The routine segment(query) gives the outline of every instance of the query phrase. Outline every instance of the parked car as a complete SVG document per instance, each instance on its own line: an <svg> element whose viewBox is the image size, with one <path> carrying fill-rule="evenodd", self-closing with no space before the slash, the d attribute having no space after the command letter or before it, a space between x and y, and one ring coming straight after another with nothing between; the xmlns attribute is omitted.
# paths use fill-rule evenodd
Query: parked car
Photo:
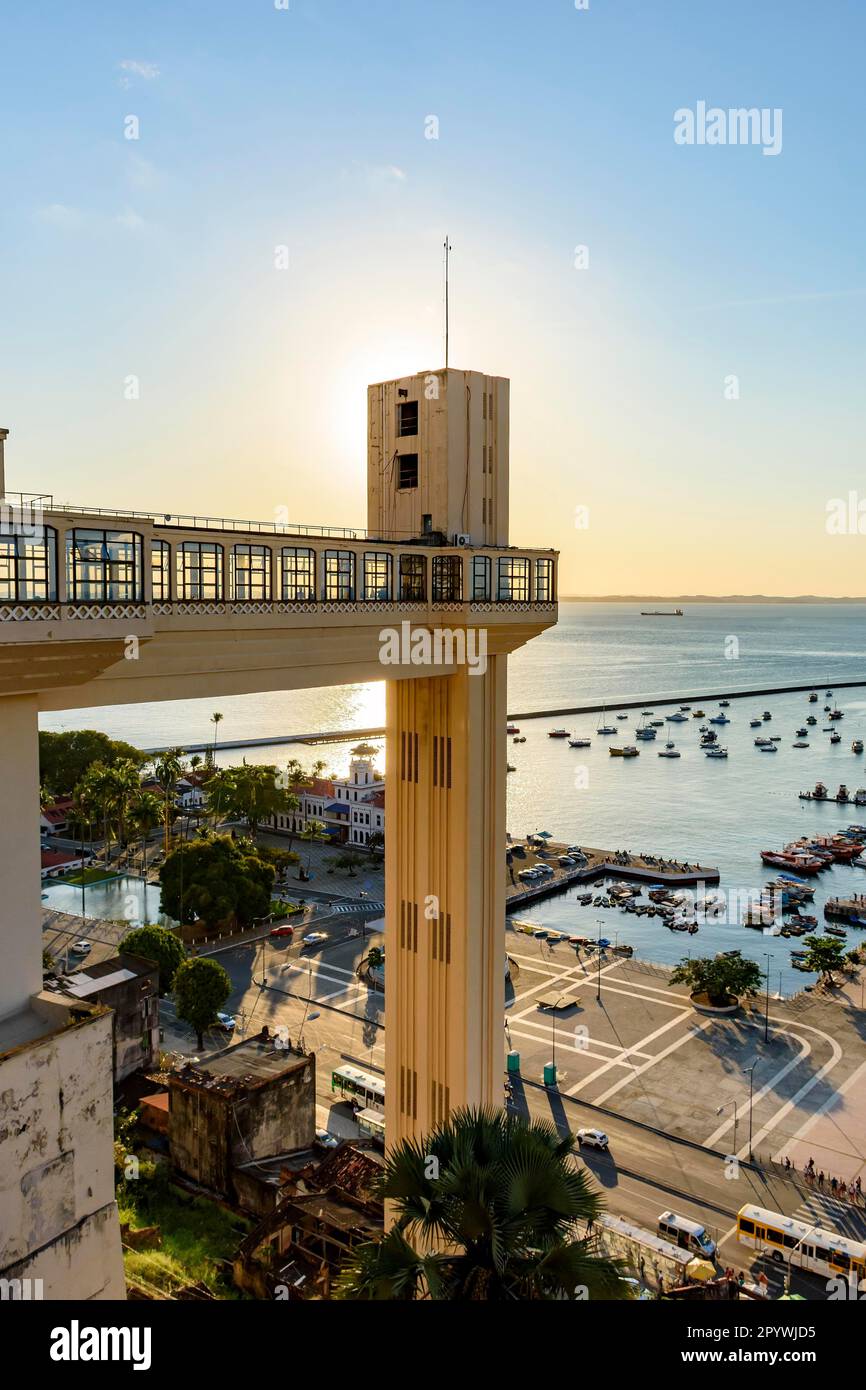
<svg viewBox="0 0 866 1390"><path fill-rule="evenodd" d="M73 943L70 948L70 952L82 956L88 955L91 949L91 945L89 941L85 939L81 939Z"/></svg>
<svg viewBox="0 0 866 1390"><path fill-rule="evenodd" d="M579 1147L587 1146L605 1152L609 1151L609 1140L607 1135L601 1130L594 1128L582 1128L575 1132Z"/></svg>
<svg viewBox="0 0 866 1390"><path fill-rule="evenodd" d="M269 934L271 938L283 938L292 939L294 934L294 930L293 926L286 924L276 926L271 929Z"/></svg>
<svg viewBox="0 0 866 1390"><path fill-rule="evenodd" d="M235 1029L236 1023L234 1016L223 1012L218 1012L217 1017L216 1026L227 1032L231 1032Z"/></svg>

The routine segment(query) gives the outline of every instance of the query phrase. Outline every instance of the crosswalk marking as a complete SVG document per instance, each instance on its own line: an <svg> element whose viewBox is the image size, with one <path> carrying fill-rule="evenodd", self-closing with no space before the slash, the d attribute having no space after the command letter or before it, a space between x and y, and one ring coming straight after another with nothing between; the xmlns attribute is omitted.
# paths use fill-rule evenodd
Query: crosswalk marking
<svg viewBox="0 0 866 1390"><path fill-rule="evenodd" d="M797 1219L861 1241L866 1239L866 1215L863 1210L819 1191L813 1191L808 1194L793 1215Z"/></svg>

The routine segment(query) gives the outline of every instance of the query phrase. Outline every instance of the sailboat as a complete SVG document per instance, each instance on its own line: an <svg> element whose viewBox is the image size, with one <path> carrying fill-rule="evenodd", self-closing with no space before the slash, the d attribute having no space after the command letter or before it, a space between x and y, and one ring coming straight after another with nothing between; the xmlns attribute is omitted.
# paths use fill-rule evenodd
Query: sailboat
<svg viewBox="0 0 866 1390"><path fill-rule="evenodd" d="M606 707L603 707L602 714L602 722L597 728L596 732L601 735L611 735L617 733L617 727L609 725L605 722L606 711Z"/></svg>
<svg viewBox="0 0 866 1390"><path fill-rule="evenodd" d="M664 749L658 750L658 756L666 758L679 758L682 754L677 750L673 741L668 740L665 745Z"/></svg>

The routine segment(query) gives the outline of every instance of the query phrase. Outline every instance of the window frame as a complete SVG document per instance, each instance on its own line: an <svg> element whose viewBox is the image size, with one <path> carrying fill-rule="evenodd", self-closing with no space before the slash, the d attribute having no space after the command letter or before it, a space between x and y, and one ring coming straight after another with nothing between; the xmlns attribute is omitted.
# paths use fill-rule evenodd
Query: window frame
<svg viewBox="0 0 866 1390"><path fill-rule="evenodd" d="M58 534L56 528L43 523L38 529L38 535L16 529L14 525L8 533L0 532L0 603L45 603L57 601L57 554ZM3 591L8 584L10 594L6 597ZM38 566L38 574L33 568Z"/></svg>
<svg viewBox="0 0 866 1390"><path fill-rule="evenodd" d="M161 538L151 537L151 596L153 602L170 602L172 595L172 548L170 542ZM157 592L156 575L160 573L159 592ZM161 556L157 562L157 555Z"/></svg>
<svg viewBox="0 0 866 1390"><path fill-rule="evenodd" d="M242 542L232 545L229 558L229 592L233 602L270 602L272 598L272 584L273 554L270 547L261 543ZM242 594L238 592L238 576L245 576L249 592ZM246 558L249 563L246 567L239 567L238 562L239 558ZM254 566L253 560L264 562Z"/></svg>
<svg viewBox="0 0 866 1390"><path fill-rule="evenodd" d="M432 602L463 602L463 559L461 555L446 554L432 556L431 592Z"/></svg>
<svg viewBox="0 0 866 1390"><path fill-rule="evenodd" d="M364 551L362 558L363 580L363 599L369 602L393 602L393 555L387 551ZM371 587L368 566L372 561L372 569L376 577ZM384 569L384 580L380 574ZM372 586L377 592L370 592Z"/></svg>
<svg viewBox="0 0 866 1390"><path fill-rule="evenodd" d="M133 603L143 601L143 536L139 533L106 528L72 527L65 534L66 599L75 604L96 603ZM83 556L84 546L99 550L99 555ZM124 547L124 554L112 553L112 547Z"/></svg>
<svg viewBox="0 0 866 1390"><path fill-rule="evenodd" d="M317 598L317 552L310 547L294 546L285 546L280 549L278 557L279 567L279 592L281 601L290 602L315 602ZM299 566L302 558L306 561L307 578L302 581L299 577L302 572ZM293 586L294 592L287 592Z"/></svg>
<svg viewBox="0 0 866 1390"><path fill-rule="evenodd" d="M426 602L427 586L427 574L426 557L421 554L399 554L398 572L399 602Z"/></svg>
<svg viewBox="0 0 866 1390"><path fill-rule="evenodd" d="M555 568L553 560L548 557L536 557L535 564L535 597L537 602L555 602Z"/></svg>
<svg viewBox="0 0 866 1390"><path fill-rule="evenodd" d="M224 546L218 542L194 540L187 540L177 544L175 571L177 599L187 602L224 602ZM202 580L202 575L210 575L214 577L213 593L200 592L206 587ZM198 555L199 565L195 567L186 563L186 557ZM212 565L203 566L201 562L204 556L214 559ZM198 581L194 585L192 576L197 573ZM196 587L201 591L195 594L189 591Z"/></svg>
<svg viewBox="0 0 866 1390"><path fill-rule="evenodd" d="M473 602L491 600L492 571L491 556L483 555L473 555L472 560L471 585L471 598ZM484 577L480 589L478 575L479 567Z"/></svg>
<svg viewBox="0 0 866 1390"><path fill-rule="evenodd" d="M323 552L323 597L325 602L350 602L355 600L357 573L356 553L352 550L328 549Z"/></svg>
<svg viewBox="0 0 866 1390"><path fill-rule="evenodd" d="M528 602L530 598L530 563L528 557L510 556L499 556L497 571L497 601Z"/></svg>
<svg viewBox="0 0 866 1390"><path fill-rule="evenodd" d="M397 470L396 491L408 491L418 489L420 480L420 465L418 452L397 455ZM403 469L414 459L414 481L403 481Z"/></svg>
<svg viewBox="0 0 866 1390"><path fill-rule="evenodd" d="M420 415L420 404L417 399L413 401L400 401L397 405L397 413L396 432L398 438L416 437L419 433ZM404 412L410 411L414 406L414 428L405 428Z"/></svg>

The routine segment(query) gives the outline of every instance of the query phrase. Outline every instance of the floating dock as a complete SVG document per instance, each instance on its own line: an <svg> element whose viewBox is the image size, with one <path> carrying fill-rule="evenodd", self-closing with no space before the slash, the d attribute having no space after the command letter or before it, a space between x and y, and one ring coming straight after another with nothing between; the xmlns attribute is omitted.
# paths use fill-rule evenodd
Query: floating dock
<svg viewBox="0 0 866 1390"><path fill-rule="evenodd" d="M553 875L537 883L512 883L506 870L506 910L510 911L558 892L608 876L632 881L676 887L695 885L713 886L721 880L718 868L668 859L661 856L647 856L601 849L581 847L588 863L576 868L559 868L558 857L566 853L568 847L547 840L543 853L539 854L536 847L527 847L520 841L516 844L525 848L525 856L512 856L511 868L516 878L519 869L531 867L537 863L544 863L554 870ZM866 901L862 906L866 917Z"/></svg>

